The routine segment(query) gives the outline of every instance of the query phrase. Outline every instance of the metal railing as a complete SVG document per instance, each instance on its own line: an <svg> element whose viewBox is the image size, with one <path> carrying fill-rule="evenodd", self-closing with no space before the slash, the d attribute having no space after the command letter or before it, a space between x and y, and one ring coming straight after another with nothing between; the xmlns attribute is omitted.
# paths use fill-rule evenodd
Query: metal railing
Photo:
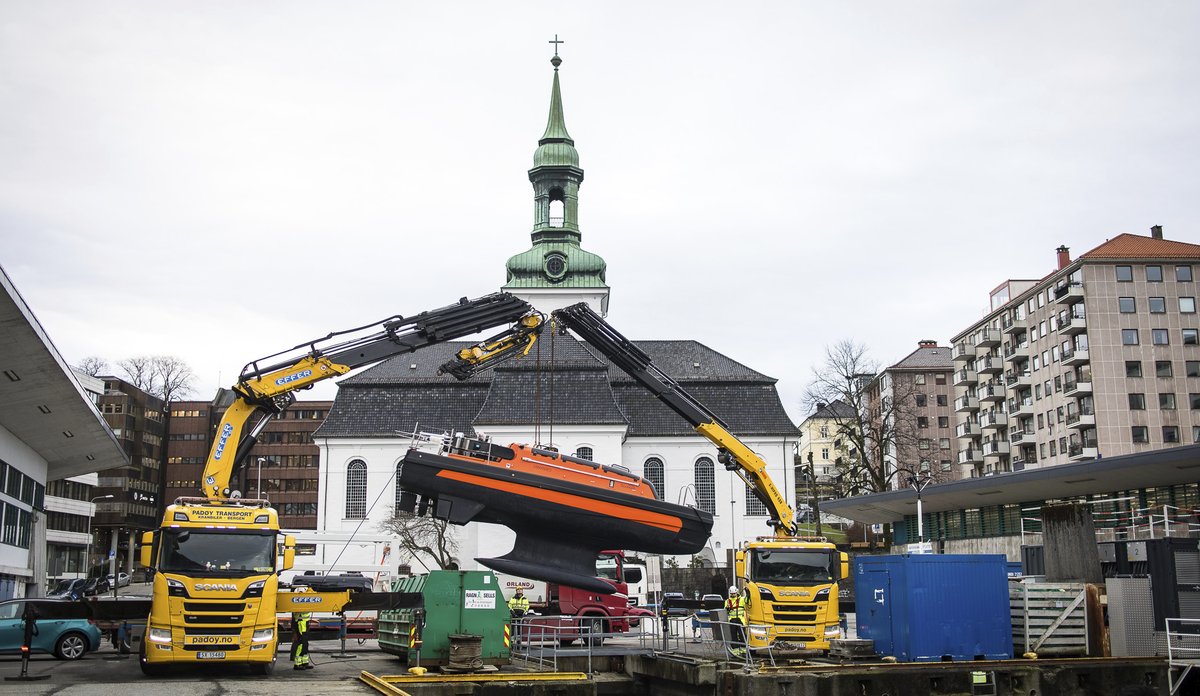
<svg viewBox="0 0 1200 696"><path fill-rule="evenodd" d="M1166 618L1166 625L1168 660L1168 677L1169 693L1173 695L1185 681L1192 668L1200 665L1200 619Z"/></svg>

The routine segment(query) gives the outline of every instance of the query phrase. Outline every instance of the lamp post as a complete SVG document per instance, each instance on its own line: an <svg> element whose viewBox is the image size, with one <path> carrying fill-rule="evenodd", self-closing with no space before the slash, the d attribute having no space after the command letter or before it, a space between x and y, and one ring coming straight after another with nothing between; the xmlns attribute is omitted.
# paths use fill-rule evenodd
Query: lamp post
<svg viewBox="0 0 1200 696"><path fill-rule="evenodd" d="M84 563L85 567L85 578L90 575L90 552L92 541L91 524L95 514L94 506L88 519L87 530L87 540ZM111 493L106 495L93 497L89 502L93 507L96 501L106 499L111 499L114 497Z"/></svg>
<svg viewBox="0 0 1200 696"><path fill-rule="evenodd" d="M932 478L928 472L922 472L917 475L910 475L908 479L908 484L916 491L917 497L918 545L920 545L921 552L924 553L923 515L921 494L924 489L932 482Z"/></svg>

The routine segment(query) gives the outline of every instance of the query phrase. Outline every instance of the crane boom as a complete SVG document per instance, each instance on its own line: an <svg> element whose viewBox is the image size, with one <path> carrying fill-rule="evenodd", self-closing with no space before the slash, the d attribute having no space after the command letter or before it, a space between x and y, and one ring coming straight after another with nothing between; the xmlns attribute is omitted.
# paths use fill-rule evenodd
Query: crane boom
<svg viewBox="0 0 1200 696"><path fill-rule="evenodd" d="M383 360L507 324L508 329L456 354L456 358L441 367L460 380L505 360L528 353L540 334L544 318L525 301L503 291L475 299L462 298L458 303L407 317L397 315L365 326L330 334L247 364L233 389L237 397L222 417L202 475L201 488L207 498L225 498L231 495L230 483L237 474L263 428L295 400L295 392L319 382Z"/></svg>
<svg viewBox="0 0 1200 696"><path fill-rule="evenodd" d="M726 468L739 476L769 511L770 523L778 537L792 537L796 532L793 510L767 473L765 461L730 432L726 424L714 413L683 388L680 383L654 365L650 356L617 331L585 303L578 303L552 312L552 319L572 331L629 375L685 420L701 435L718 447L718 458Z"/></svg>

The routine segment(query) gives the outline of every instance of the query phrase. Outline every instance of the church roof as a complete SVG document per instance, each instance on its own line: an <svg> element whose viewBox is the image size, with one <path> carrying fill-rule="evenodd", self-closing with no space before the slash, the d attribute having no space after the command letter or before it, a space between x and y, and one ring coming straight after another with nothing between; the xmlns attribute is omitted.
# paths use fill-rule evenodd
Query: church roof
<svg viewBox="0 0 1200 696"><path fill-rule="evenodd" d="M691 426L631 379L571 335L545 336L529 355L460 382L449 376L438 376L435 370L468 342L451 342L392 359L340 382L337 397L324 424L315 432L316 437L390 437L417 429L428 432L471 431L473 425L532 424L628 424L630 436L672 436L693 434ZM692 340L634 342L664 371L687 386L688 391L729 425L731 431L739 435L789 435L797 432L781 403L772 379Z"/></svg>

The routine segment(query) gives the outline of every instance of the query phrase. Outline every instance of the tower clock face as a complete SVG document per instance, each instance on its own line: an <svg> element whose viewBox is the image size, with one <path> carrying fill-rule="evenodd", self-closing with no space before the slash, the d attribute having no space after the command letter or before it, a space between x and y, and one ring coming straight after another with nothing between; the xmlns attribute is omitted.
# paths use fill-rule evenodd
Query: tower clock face
<svg viewBox="0 0 1200 696"><path fill-rule="evenodd" d="M565 275L567 268L567 262L565 256L555 253L547 256L545 260L545 270L550 279L559 280Z"/></svg>

